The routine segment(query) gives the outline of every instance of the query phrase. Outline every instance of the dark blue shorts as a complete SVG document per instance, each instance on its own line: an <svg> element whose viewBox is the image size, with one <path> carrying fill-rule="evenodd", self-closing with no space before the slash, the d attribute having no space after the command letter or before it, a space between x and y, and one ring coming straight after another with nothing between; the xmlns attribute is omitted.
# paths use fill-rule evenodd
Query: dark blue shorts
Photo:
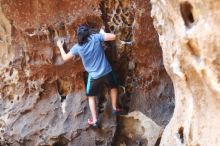
<svg viewBox="0 0 220 146"><path fill-rule="evenodd" d="M97 79L93 79L89 74L86 88L86 95L89 96L97 96L99 92L99 90L101 86L106 85L108 88L113 89L111 88L116 88L118 87L118 83L116 79L116 77L113 71L111 71L111 72L104 76Z"/></svg>

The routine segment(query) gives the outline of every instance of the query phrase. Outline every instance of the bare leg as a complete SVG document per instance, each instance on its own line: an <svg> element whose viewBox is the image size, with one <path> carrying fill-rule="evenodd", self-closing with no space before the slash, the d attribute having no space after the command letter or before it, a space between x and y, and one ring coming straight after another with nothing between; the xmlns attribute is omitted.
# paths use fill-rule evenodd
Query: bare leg
<svg viewBox="0 0 220 146"><path fill-rule="evenodd" d="M97 120L97 116L96 109L96 97L94 96L90 96L88 97L89 99L89 105L93 120L94 124Z"/></svg>
<svg viewBox="0 0 220 146"><path fill-rule="evenodd" d="M110 95L111 95L112 105L113 109L116 110L117 106L117 99L118 89L116 88L112 88L110 92L111 92Z"/></svg>

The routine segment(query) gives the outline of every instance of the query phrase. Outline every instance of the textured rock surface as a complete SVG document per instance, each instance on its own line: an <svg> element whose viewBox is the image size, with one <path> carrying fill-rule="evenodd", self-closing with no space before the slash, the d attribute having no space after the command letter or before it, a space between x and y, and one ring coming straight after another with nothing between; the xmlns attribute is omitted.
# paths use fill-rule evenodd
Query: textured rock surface
<svg viewBox="0 0 220 146"><path fill-rule="evenodd" d="M95 26L101 26L100 12L95 9L99 7L99 3L94 1L88 1L79 3L76 1L41 1L37 0L29 1L17 0L19 1L1 1L1 32L1 50L2 54L1 67L1 133L2 140L13 145L34 145L92 145L103 144L110 145L115 131L115 118L106 117L110 122L103 122L102 131L95 131L88 127L87 120L89 116L86 97L84 91L84 85L83 68L79 60L61 65L63 63L58 50L54 44L56 37L65 37L67 44L67 49L75 40L75 32L76 26L92 19L97 20ZM61 96L67 98L61 103Z"/></svg>
<svg viewBox="0 0 220 146"><path fill-rule="evenodd" d="M119 35L116 45L112 44L108 45L112 48L106 51L112 50L108 52L115 70L118 74L118 78L121 84L126 87L126 93L124 103L125 108L129 111L139 110L140 111L164 127L168 122L173 112L174 102L173 85L164 68L162 58L162 52L158 40L157 34L153 26L153 22L151 16L150 17L151 6L149 1L123 0L125 1L110 0L106 0L101 2L101 9L103 13L103 19L105 23L106 29Z"/></svg>
<svg viewBox="0 0 220 146"><path fill-rule="evenodd" d="M115 117L108 116L111 111L108 100L105 98L109 96L106 91L100 95L99 102L99 113L103 123L101 130L93 130L86 125L87 119L90 115L87 102L84 91L85 86L86 74L83 69L80 59L68 62L64 64L55 43L58 37L64 37L66 41L66 52L76 41L75 30L79 24L86 23L95 31L103 25L107 31L116 33L118 37L117 41L105 45L107 54L117 74L120 84L126 87L120 93L121 104L128 112L136 110L141 112L151 118L158 124L164 127L168 122L173 112L174 104L174 98L172 82L166 73L162 61L162 52L150 16L150 5L149 1L142 2L134 0L125 0L121 1L113 0L104 0L98 1L90 0L84 1L62 0L58 1L50 0L45 1L41 0L21 0L11 1L0 0L0 78L0 129L0 142L4 145L28 146L33 145L74 146L89 145L110 145L114 139L115 133L117 126Z"/></svg>
<svg viewBox="0 0 220 146"><path fill-rule="evenodd" d="M140 112L134 111L125 116L121 116L120 119L121 122L119 126L119 129L117 134L120 135L120 139L117 139L117 143L120 143L126 145L132 145L132 146L136 145L151 146L155 146L158 140L161 136L163 129L159 126L153 121Z"/></svg>
<svg viewBox="0 0 220 146"><path fill-rule="evenodd" d="M194 0L188 1L172 0L168 1L158 0L152 0L152 14L154 18L154 23L159 35L160 43L163 50L164 62L166 69L173 80L175 91L175 109L174 114L162 137L161 146L177 146L181 145L192 146L216 146L220 145L220 130L219 118L220 116L220 69L220 44L219 46L220 37L219 33L220 29L219 25L220 19L220 1L212 0L200 1Z"/></svg>

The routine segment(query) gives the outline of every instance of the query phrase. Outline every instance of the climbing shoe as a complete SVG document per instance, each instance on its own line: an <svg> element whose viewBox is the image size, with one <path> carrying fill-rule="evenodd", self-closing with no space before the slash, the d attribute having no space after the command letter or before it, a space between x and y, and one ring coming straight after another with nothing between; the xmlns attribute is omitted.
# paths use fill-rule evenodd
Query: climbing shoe
<svg viewBox="0 0 220 146"><path fill-rule="evenodd" d="M119 108L114 109L112 111L112 115L118 116L119 115L123 115L123 111Z"/></svg>
<svg viewBox="0 0 220 146"><path fill-rule="evenodd" d="M98 121L95 122L94 123L92 118L89 118L88 121L88 125L92 126L94 128L99 128L99 124Z"/></svg>

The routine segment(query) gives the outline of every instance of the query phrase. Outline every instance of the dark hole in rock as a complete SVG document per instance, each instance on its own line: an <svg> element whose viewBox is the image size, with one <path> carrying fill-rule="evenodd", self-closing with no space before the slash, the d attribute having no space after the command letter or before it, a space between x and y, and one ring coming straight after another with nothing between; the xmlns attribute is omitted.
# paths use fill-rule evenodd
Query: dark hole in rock
<svg viewBox="0 0 220 146"><path fill-rule="evenodd" d="M13 63L11 60L9 63L10 67Z"/></svg>
<svg viewBox="0 0 220 146"><path fill-rule="evenodd" d="M61 102L63 102L66 98L66 97L69 93L71 89L71 85L69 81L69 78L67 77L61 77L63 78L58 78L56 82L56 84L57 90L59 94L61 97Z"/></svg>
<svg viewBox="0 0 220 146"><path fill-rule="evenodd" d="M183 142L184 144L184 137L183 132L184 134L184 128L182 127L180 127L178 131L179 136L182 144Z"/></svg>
<svg viewBox="0 0 220 146"><path fill-rule="evenodd" d="M111 26L110 29L112 32L115 30L114 26Z"/></svg>
<svg viewBox="0 0 220 146"><path fill-rule="evenodd" d="M154 146L159 146L161 141L161 137L159 137L156 142Z"/></svg>
<svg viewBox="0 0 220 146"><path fill-rule="evenodd" d="M52 43L55 43L54 39L55 35L55 31L51 25L50 27L48 27L49 34L49 38Z"/></svg>
<svg viewBox="0 0 220 146"><path fill-rule="evenodd" d="M99 114L103 113L105 109L105 106L104 105L106 102L107 101L104 94L102 93L103 94L99 94L98 98L97 102L98 101L97 103L98 109L97 109ZM103 89L102 88L102 90L103 90Z"/></svg>
<svg viewBox="0 0 220 146"><path fill-rule="evenodd" d="M102 140L96 140L96 145L99 146L104 145L104 141Z"/></svg>
<svg viewBox="0 0 220 146"><path fill-rule="evenodd" d="M64 144L61 142L57 142L52 145L53 146L66 146L66 144Z"/></svg>
<svg viewBox="0 0 220 146"><path fill-rule="evenodd" d="M0 42L3 42L3 39L0 35Z"/></svg>
<svg viewBox="0 0 220 146"><path fill-rule="evenodd" d="M183 18L184 22L187 27L190 27L191 25L194 21L193 12L192 14L193 7L192 6L189 2L185 1L186 2L182 2L180 5L180 8L181 14Z"/></svg>
<svg viewBox="0 0 220 146"><path fill-rule="evenodd" d="M118 14L122 11L118 8L116 10L117 15Z"/></svg>
<svg viewBox="0 0 220 146"><path fill-rule="evenodd" d="M11 77L13 73L13 69L11 69L9 74Z"/></svg>
<svg viewBox="0 0 220 146"><path fill-rule="evenodd" d="M51 146L67 146L69 142L66 138L62 137L57 138L59 139Z"/></svg>
<svg viewBox="0 0 220 146"><path fill-rule="evenodd" d="M61 102L63 102L66 98L66 96L61 96Z"/></svg>

